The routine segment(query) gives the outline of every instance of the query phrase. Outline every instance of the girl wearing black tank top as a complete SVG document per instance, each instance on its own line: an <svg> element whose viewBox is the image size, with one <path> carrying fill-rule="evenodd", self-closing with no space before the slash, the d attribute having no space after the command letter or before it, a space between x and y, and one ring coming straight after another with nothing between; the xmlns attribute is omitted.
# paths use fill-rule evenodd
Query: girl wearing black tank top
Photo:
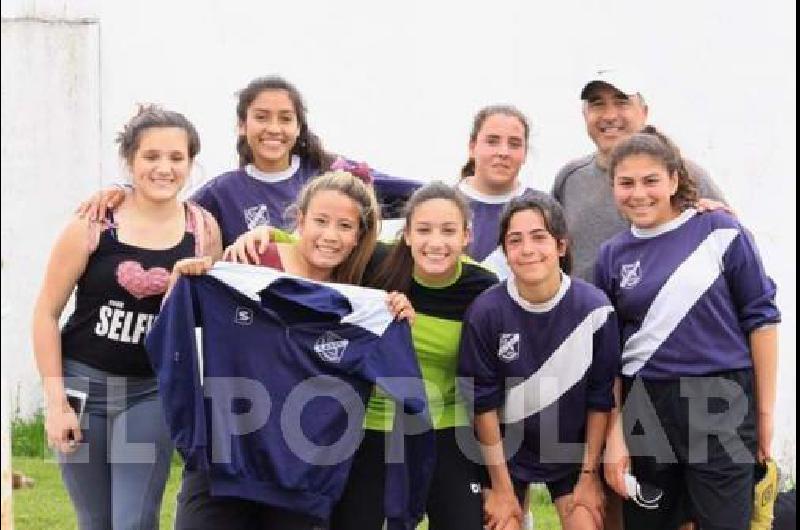
<svg viewBox="0 0 800 530"><path fill-rule="evenodd" d="M47 443L57 451L63 479L73 501L81 528L156 528L172 450L153 375L142 343L159 309L174 264L183 258L209 260L221 254L219 229L212 216L198 206L177 200L200 146L196 129L183 115L153 106L143 106L118 135L119 151L130 173L134 190L110 219L100 223L75 218L68 224L52 250L44 281L35 307L33 333L35 356L45 391ZM67 400L67 388L88 393L81 420ZM62 330L58 326L60 315L74 290L76 294L75 310Z"/></svg>

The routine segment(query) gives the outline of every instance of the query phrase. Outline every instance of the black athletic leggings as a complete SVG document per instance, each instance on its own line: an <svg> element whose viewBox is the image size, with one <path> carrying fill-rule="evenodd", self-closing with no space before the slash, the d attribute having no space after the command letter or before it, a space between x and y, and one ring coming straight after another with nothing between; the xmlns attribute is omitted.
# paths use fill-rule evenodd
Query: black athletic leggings
<svg viewBox="0 0 800 530"><path fill-rule="evenodd" d="M483 530L481 485L483 468L465 457L456 442L456 428L436 430L436 464L427 502L426 509L430 530ZM330 530L382 530L384 521L384 458L387 433L366 429L364 438L355 456L343 497L334 509L330 524Z"/></svg>
<svg viewBox="0 0 800 530"><path fill-rule="evenodd" d="M310 516L248 500L230 497L211 497L209 490L209 480L204 471L184 471L178 501L175 530L324 530L328 527L324 522Z"/></svg>

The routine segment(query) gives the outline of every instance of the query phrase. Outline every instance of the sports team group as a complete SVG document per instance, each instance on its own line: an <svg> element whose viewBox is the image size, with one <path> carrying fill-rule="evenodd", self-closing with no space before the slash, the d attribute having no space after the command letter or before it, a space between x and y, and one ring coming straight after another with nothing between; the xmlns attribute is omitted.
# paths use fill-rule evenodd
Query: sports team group
<svg viewBox="0 0 800 530"><path fill-rule="evenodd" d="M763 265L754 240L702 167L686 159L667 134L647 123L646 94L621 70L596 71L576 93L595 152L566 164L558 173L550 194L523 186L519 173L529 151L530 121L514 105L489 105L476 113L466 144L468 156L455 185L394 176L326 150L308 123L304 99L292 84L278 76L256 78L236 95L238 168L209 180L186 200L179 198L200 148L199 134L184 114L144 104L116 136L129 182L97 193L80 207L54 244L35 308L32 340L45 396L47 441L54 450L81 529L156 529L174 449L184 461L175 524L176 529L414 529L424 517L430 530L514 530L534 527L528 507L531 484L546 486L563 529L769 529L771 502L763 502L765 484L775 486L775 465L771 458L778 354L776 288ZM75 308L62 327L58 320L74 292ZM380 227L389 217L403 220L394 234ZM66 395L76 391L87 397L79 408Z"/></svg>

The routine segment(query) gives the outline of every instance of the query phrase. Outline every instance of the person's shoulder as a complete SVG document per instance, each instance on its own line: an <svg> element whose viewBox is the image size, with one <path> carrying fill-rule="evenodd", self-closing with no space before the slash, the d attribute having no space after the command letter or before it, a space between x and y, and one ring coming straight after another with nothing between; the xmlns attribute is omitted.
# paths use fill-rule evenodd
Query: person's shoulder
<svg viewBox="0 0 800 530"><path fill-rule="evenodd" d="M710 179L709 172L702 166L698 163L693 160L684 157L683 161L690 176L697 180L697 181Z"/></svg>
<svg viewBox="0 0 800 530"><path fill-rule="evenodd" d="M717 209L717 210L695 214L693 221L709 228L710 229L723 229L727 228L741 230L742 226L739 220L733 215L723 209Z"/></svg>
<svg viewBox="0 0 800 530"><path fill-rule="evenodd" d="M195 193L194 195L200 194L206 192L213 192L225 187L247 175L243 168L239 168L233 170L227 171L220 174L204 183Z"/></svg>
<svg viewBox="0 0 800 530"><path fill-rule="evenodd" d="M694 181L697 187L699 197L723 202L727 202L724 194L716 182L705 168L692 160L688 159L684 159L684 163L686 167L687 171Z"/></svg>
<svg viewBox="0 0 800 530"><path fill-rule="evenodd" d="M459 283L463 283L475 286L483 290L487 289L498 283L498 275L482 263L477 262L467 255L461 256L462 274Z"/></svg>
<svg viewBox="0 0 800 530"><path fill-rule="evenodd" d="M567 180L577 172L591 165L595 158L595 154L589 154L570 161L559 170L556 175L552 190L553 195L557 196Z"/></svg>
<svg viewBox="0 0 800 530"><path fill-rule="evenodd" d="M614 263L620 254L624 253L628 246L637 242L636 238L632 234L630 229L625 229L600 244L596 257L595 263L595 267L605 269L610 267L614 267Z"/></svg>
<svg viewBox="0 0 800 530"><path fill-rule="evenodd" d="M572 160L565 164L557 173L556 180L563 180L580 170L591 165L595 158L595 154L593 153Z"/></svg>
<svg viewBox="0 0 800 530"><path fill-rule="evenodd" d="M598 251L598 256L601 256L610 252L635 240L629 227L619 232L600 244Z"/></svg>
<svg viewBox="0 0 800 530"><path fill-rule="evenodd" d="M113 226L110 218L98 221L88 219L75 213L69 220L64 227L61 234L59 248L69 249L69 253L89 254L95 251L98 246L101 234Z"/></svg>
<svg viewBox="0 0 800 530"><path fill-rule="evenodd" d="M470 316L479 317L484 317L498 314L503 304L506 304L506 299L510 300L506 290L506 281L495 284L485 290L479 295L475 299L469 309Z"/></svg>
<svg viewBox="0 0 800 530"><path fill-rule="evenodd" d="M68 238L84 238L87 234L94 233L99 233L107 229L111 226L110 221L106 220L98 221L90 220L75 213L67 222L63 230L63 234Z"/></svg>
<svg viewBox="0 0 800 530"><path fill-rule="evenodd" d="M580 278L574 277L570 277L571 281L571 288L574 296L591 309L611 305L608 296L600 289L594 285Z"/></svg>
<svg viewBox="0 0 800 530"><path fill-rule="evenodd" d="M307 180L325 173L330 168L322 167L310 157L304 156L306 157L299 157L299 163L296 170L291 177L293 179Z"/></svg>

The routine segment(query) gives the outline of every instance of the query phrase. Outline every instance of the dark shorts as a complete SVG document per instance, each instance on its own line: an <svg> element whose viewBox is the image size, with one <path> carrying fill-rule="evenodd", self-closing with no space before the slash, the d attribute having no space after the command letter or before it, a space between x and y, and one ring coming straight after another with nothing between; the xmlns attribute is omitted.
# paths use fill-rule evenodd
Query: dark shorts
<svg viewBox="0 0 800 530"><path fill-rule="evenodd" d="M752 370L739 370L714 375L666 381L628 379L624 381L624 426L632 461L632 472L640 482L658 486L665 492L656 510L645 509L630 501L623 503L626 528L673 529L688 519L695 520L705 530L749 529L754 481L754 456L756 445L754 387Z"/></svg>
<svg viewBox="0 0 800 530"><path fill-rule="evenodd" d="M482 497L481 493L482 467L468 459L457 444L456 435L457 428L436 430L436 463L426 505L429 530L483 530ZM331 520L331 530L381 530L384 526L384 497L386 432L366 430L364 438L356 453L343 496L335 507Z"/></svg>
<svg viewBox="0 0 800 530"><path fill-rule="evenodd" d="M580 474L580 470L576 469L570 472L565 476L555 480L544 483L550 495L551 501L555 502L558 498L572 493L578 481ZM525 507L524 500L530 483L520 481L513 479L515 493L524 511Z"/></svg>
<svg viewBox="0 0 800 530"><path fill-rule="evenodd" d="M248 530L252 529L267 530L324 530L328 528L327 523L310 516L248 500L230 497L214 497L210 496L208 476L203 472L197 471L184 471L178 501L175 530Z"/></svg>

